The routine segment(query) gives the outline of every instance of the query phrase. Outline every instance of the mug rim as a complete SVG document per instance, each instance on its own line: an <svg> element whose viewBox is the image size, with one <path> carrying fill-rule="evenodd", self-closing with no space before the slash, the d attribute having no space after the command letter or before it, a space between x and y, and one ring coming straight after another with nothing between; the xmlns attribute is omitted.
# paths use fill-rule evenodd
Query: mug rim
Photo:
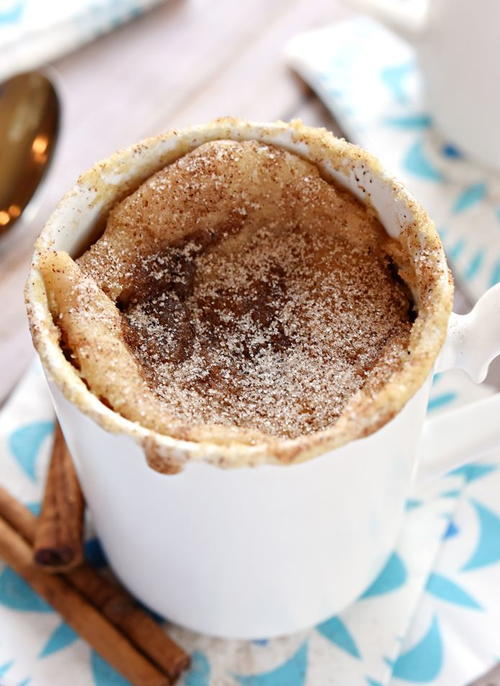
<svg viewBox="0 0 500 686"><path fill-rule="evenodd" d="M48 376L59 388L67 400L109 432L129 435L142 446L151 468L163 472L176 472L189 460L203 460L221 467L236 467L269 464L281 465L302 462L375 432L394 417L427 379L446 337L448 321L452 306L453 286L442 245L431 219L405 188L385 173L376 159L361 148L336 137L325 129L309 127L296 120L291 122L258 123L223 117L207 124L166 132L119 151L84 172L56 206L37 239L25 288L25 299L33 342ZM219 139L256 140L281 146L316 164L325 176L343 175L346 182L354 175L356 182L355 195L379 215L371 200L372 194L360 180L354 170L361 170L381 182L381 188L390 193L404 242L412 257L416 273L415 286L419 300L417 318L413 324L408 348L410 360L395 371L377 392L371 393L360 391L351 398L339 419L333 426L311 434L293 439L270 438L254 444L235 440L233 432L225 441L218 436L208 436L206 440L193 441L153 431L129 420L105 405L93 394L64 355L59 343L59 334L50 312L43 279L37 267L39 257L43 251L55 249L58 237L64 231L78 231L85 216L101 216L152 174L203 143Z"/></svg>

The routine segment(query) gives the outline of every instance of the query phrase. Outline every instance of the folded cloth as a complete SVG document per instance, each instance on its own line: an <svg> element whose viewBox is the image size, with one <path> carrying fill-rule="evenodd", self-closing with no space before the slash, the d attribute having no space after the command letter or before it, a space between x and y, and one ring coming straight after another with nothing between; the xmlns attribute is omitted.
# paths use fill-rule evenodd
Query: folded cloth
<svg viewBox="0 0 500 686"><path fill-rule="evenodd" d="M420 80L413 49L377 23L367 18L359 18L296 36L287 47L287 55L291 64L322 98L351 140L359 144L377 156L388 171L402 181L429 212L434 220L458 279L474 301L490 286L500 281L500 176L490 173L466 159L459 150L433 128L432 119L421 97Z"/></svg>
<svg viewBox="0 0 500 686"><path fill-rule="evenodd" d="M411 493L397 545L378 577L355 604L309 631L279 639L251 641L227 641L209 638L174 626L167 627L170 634L193 655L192 667L179 683L189 686L361 686L389 683L392 674L399 679L390 683L430 682L438 672L445 670L453 676L437 683L458 686L490 664L497 658L494 627L500 624L499 564L495 564L500 558L500 520L497 494L500 488L500 450L483 461L451 474ZM11 569L0 564L0 684L7 686L66 686L70 677L73 686L122 686L127 683L91 649ZM35 513L39 510L53 427L53 413L43 373L36 362L0 414L0 482ZM455 373L440 376L432 389L431 406L436 412L452 394L454 405L489 394L491 390L475 386ZM104 567L106 559L90 526L85 552L91 564Z"/></svg>
<svg viewBox="0 0 500 686"><path fill-rule="evenodd" d="M38 0L0 0L0 81L14 74L36 68L92 40L98 36L111 30L158 4L162 0L77 0L42 2Z"/></svg>
<svg viewBox="0 0 500 686"><path fill-rule="evenodd" d="M467 160L458 149L433 128L431 116L422 100L419 74L412 48L377 23L367 18L355 19L299 35L288 44L287 53L290 63L322 98L349 138L375 154L390 173L402 180L429 212L435 221L457 279L473 301L500 279L500 178ZM498 647L498 628L500 624L500 512L498 463L499 451L454 473L463 475L465 484L459 494L452 489L449 498L459 498L458 508L445 533L443 543L408 631L400 636L401 648L396 660L387 660L392 672L391 684L424 683L446 686L461 686L485 672L500 659ZM436 378L429 409L446 408L472 398L478 391L455 373ZM387 677L368 680L368 684L387 683Z"/></svg>

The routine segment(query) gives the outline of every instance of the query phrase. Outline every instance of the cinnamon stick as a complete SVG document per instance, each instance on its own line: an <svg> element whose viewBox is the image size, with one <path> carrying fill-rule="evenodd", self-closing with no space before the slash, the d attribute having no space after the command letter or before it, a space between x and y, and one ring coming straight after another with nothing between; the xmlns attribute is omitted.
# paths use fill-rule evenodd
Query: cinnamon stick
<svg viewBox="0 0 500 686"><path fill-rule="evenodd" d="M41 513L37 523L34 545L34 561L46 571L59 572L74 568L83 561L83 531L84 501L77 475L58 422L56 420L52 452L46 480L45 489Z"/></svg>
<svg viewBox="0 0 500 686"><path fill-rule="evenodd" d="M133 597L121 587L98 574L92 572L91 568L81 566L68 574L69 580L81 593L95 604L107 619L120 629L156 664L163 669L173 682L178 678L183 671L189 667L190 658L180 646L170 639L156 622L143 610L139 606Z"/></svg>
<svg viewBox="0 0 500 686"><path fill-rule="evenodd" d="M0 557L11 567L51 605L55 608L70 626L83 638L109 663L136 686L169 686L170 680L151 663L105 618L91 605L62 577L46 574L38 569L33 562L32 549L28 544L4 519L0 517Z"/></svg>
<svg viewBox="0 0 500 686"><path fill-rule="evenodd" d="M80 567L62 575L70 583L112 623L133 641L135 645L167 674L173 683L189 665L189 657L182 648L169 638L147 613L141 609L131 595L120 586L104 577L84 562ZM27 542L32 543L34 539L36 526L36 518L31 512L8 493L4 488L0 487L0 514L10 525L16 529Z"/></svg>

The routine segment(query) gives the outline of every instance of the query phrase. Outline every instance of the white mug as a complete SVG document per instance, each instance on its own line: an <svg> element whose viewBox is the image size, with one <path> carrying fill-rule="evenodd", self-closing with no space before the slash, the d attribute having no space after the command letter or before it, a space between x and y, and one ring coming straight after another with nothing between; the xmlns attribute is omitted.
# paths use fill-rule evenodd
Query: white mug
<svg viewBox="0 0 500 686"><path fill-rule="evenodd" d="M500 170L500 88L500 3L495 0L426 0L424 17L411 13L407 3L402 3L397 0L348 0L350 5L373 16L414 46L423 78L424 95L437 128L447 140L454 143L471 158L492 169Z"/></svg>
<svg viewBox="0 0 500 686"><path fill-rule="evenodd" d="M48 306L43 281L37 267L37 249L51 247L75 254L92 234L95 222L123 192L123 187L133 188L168 161L207 140L230 138L278 144L321 165L323 172L361 197L365 194L390 234L397 235L404 219L429 232L436 248L435 263L446 269L443 252L431 222L402 187L384 174L375 160L355 146L299 124L259 124L220 119L212 124L160 136L118 153L85 173L59 204L40 235L25 291L33 338L49 380L55 408L75 463L101 542L116 574L143 603L172 621L195 631L228 638L262 638L290 633L309 627L342 610L366 589L384 565L393 548L416 469L416 453L428 402L430 375L393 419L371 434L297 464L264 464L224 469L210 461L210 453L200 455L196 445L155 434L155 441L173 451L192 453L180 474L162 475L149 467L140 444L154 433L131 422L104 406L84 385L60 350ZM440 359L440 370L459 363L476 373L483 373L490 359L500 352L500 287L495 287L468 316L453 316L453 334ZM433 441L442 425L434 424L433 439L424 438L420 475L430 478L467 460L469 447L488 447L500 437L497 420L500 404L498 396L466 409L473 430L462 436L464 413L446 417L460 441L455 450L444 450ZM446 331L451 284L445 277L443 311L436 309L438 325L429 333L441 341ZM477 336L482 340L476 350L469 343ZM435 360L437 348L427 365L430 372Z"/></svg>

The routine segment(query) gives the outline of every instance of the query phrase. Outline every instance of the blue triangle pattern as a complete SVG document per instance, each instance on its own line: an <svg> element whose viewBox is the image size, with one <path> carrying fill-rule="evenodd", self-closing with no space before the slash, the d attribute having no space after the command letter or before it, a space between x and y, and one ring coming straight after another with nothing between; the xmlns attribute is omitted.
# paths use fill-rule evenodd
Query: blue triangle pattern
<svg viewBox="0 0 500 686"><path fill-rule="evenodd" d="M368 686L382 686L384 685L380 682L369 677L366 678L366 679Z"/></svg>
<svg viewBox="0 0 500 686"><path fill-rule="evenodd" d="M466 268L463 273L463 279L467 281L471 280L477 275L481 268L483 264L485 255L483 250L478 250L473 256L470 260Z"/></svg>
<svg viewBox="0 0 500 686"><path fill-rule="evenodd" d="M452 212L456 214L463 212L481 201L487 195L487 187L484 182L480 182L471 185L462 190L456 199L452 209Z"/></svg>
<svg viewBox="0 0 500 686"><path fill-rule="evenodd" d="M95 686L134 686L121 675L96 652L92 650L90 659L92 675L94 680Z"/></svg>
<svg viewBox="0 0 500 686"><path fill-rule="evenodd" d="M53 431L53 421L37 421L25 425L15 430L10 436L8 442L9 448L16 461L29 478L33 481L36 481L36 462L41 446L44 441Z"/></svg>
<svg viewBox="0 0 500 686"><path fill-rule="evenodd" d="M459 529L453 521L451 521L448 526L442 537L443 540L446 540L450 538L454 537L459 533Z"/></svg>
<svg viewBox="0 0 500 686"><path fill-rule="evenodd" d="M24 10L24 2L20 0L12 6L5 9L0 12L0 25L5 24L14 24L20 20Z"/></svg>
<svg viewBox="0 0 500 686"><path fill-rule="evenodd" d="M445 601L453 604L473 609L480 610L484 608L467 592L461 587L449 579L437 573L431 573L426 585L426 591L432 595Z"/></svg>
<svg viewBox="0 0 500 686"><path fill-rule="evenodd" d="M453 262L458 260L466 246L464 239L460 239L446 250L449 260Z"/></svg>
<svg viewBox="0 0 500 686"><path fill-rule="evenodd" d="M15 661L11 660L1 665L0 666L0 676L2 676L6 674L9 669L13 666L14 662Z"/></svg>
<svg viewBox="0 0 500 686"><path fill-rule="evenodd" d="M406 104L408 101L408 97L405 86L405 83L408 76L414 69L414 62L406 62L401 64L387 67L381 70L380 77L385 86L387 87L396 101L402 104Z"/></svg>
<svg viewBox="0 0 500 686"><path fill-rule="evenodd" d="M469 483L485 476L497 470L498 466L493 464L467 464L450 472L453 475L461 475L465 478L465 483Z"/></svg>
<svg viewBox="0 0 500 686"><path fill-rule="evenodd" d="M420 140L415 141L407 151L403 161L403 165L406 170L414 175L433 181L443 181L444 179L443 175L427 158L423 146L423 142Z"/></svg>
<svg viewBox="0 0 500 686"><path fill-rule="evenodd" d="M307 667L308 647L307 642L304 642L293 656L281 665L270 671L259 674L245 676L235 675L236 680L243 686L303 686L305 682ZM198 684L194 684L189 686L198 686Z"/></svg>
<svg viewBox="0 0 500 686"><path fill-rule="evenodd" d="M457 393L453 392L447 392L440 394L431 396L429 400L427 410L430 412L434 411L452 403L457 397Z"/></svg>
<svg viewBox="0 0 500 686"><path fill-rule="evenodd" d="M456 498L460 496L461 494L461 490L457 489L453 489L439 493L440 497Z"/></svg>
<svg viewBox="0 0 500 686"><path fill-rule="evenodd" d="M415 509L422 506L422 501L417 499L410 498L406 500L405 506L405 510L408 511Z"/></svg>
<svg viewBox="0 0 500 686"><path fill-rule="evenodd" d="M64 649L79 639L79 637L71 627L64 622L56 628L49 638L39 655L39 658L43 658Z"/></svg>
<svg viewBox="0 0 500 686"><path fill-rule="evenodd" d="M29 509L31 513L37 517L39 516L41 509L41 502L32 502L30 503L26 503L25 506Z"/></svg>
<svg viewBox="0 0 500 686"><path fill-rule="evenodd" d="M189 670L184 677L184 686L210 686L210 666L208 660L204 654L196 650L191 657L191 665Z"/></svg>
<svg viewBox="0 0 500 686"><path fill-rule="evenodd" d="M417 114L404 115L406 116L387 117L384 121L385 124L393 127L405 129L424 129L430 127L432 122L431 117L427 114L423 114L415 113Z"/></svg>
<svg viewBox="0 0 500 686"><path fill-rule="evenodd" d="M0 574L0 604L14 610L26 612L53 612L52 608L37 594L33 590L20 576L9 567L5 567Z"/></svg>
<svg viewBox="0 0 500 686"><path fill-rule="evenodd" d="M361 595L360 599L364 599L385 594L393 591L403 586L407 578L407 572L404 564L400 556L395 552L393 552L382 570L378 576L365 592Z"/></svg>
<svg viewBox="0 0 500 686"><path fill-rule="evenodd" d="M442 146L441 151L444 156L453 159L463 159L463 155L459 148L454 145L450 143L447 143Z"/></svg>
<svg viewBox="0 0 500 686"><path fill-rule="evenodd" d="M466 564L462 567L462 571L468 571L480 568L500 561L500 516L477 501L471 499L471 504L475 509L478 517L479 527L479 536L476 548L472 555Z"/></svg>
<svg viewBox="0 0 500 686"><path fill-rule="evenodd" d="M433 681L439 674L442 668L443 660L443 647L440 629L437 617L434 617L427 632L419 642L405 653L401 654L394 663L393 670L393 677L405 680L412 683L427 683Z"/></svg>
<svg viewBox="0 0 500 686"><path fill-rule="evenodd" d="M432 387L436 386L442 379L443 375L443 372L438 372L434 374L432 378Z"/></svg>
<svg viewBox="0 0 500 686"><path fill-rule="evenodd" d="M331 642L355 658L360 658L360 653L356 644L352 636L345 625L339 617L335 616L316 626L319 633L321 634Z"/></svg>

